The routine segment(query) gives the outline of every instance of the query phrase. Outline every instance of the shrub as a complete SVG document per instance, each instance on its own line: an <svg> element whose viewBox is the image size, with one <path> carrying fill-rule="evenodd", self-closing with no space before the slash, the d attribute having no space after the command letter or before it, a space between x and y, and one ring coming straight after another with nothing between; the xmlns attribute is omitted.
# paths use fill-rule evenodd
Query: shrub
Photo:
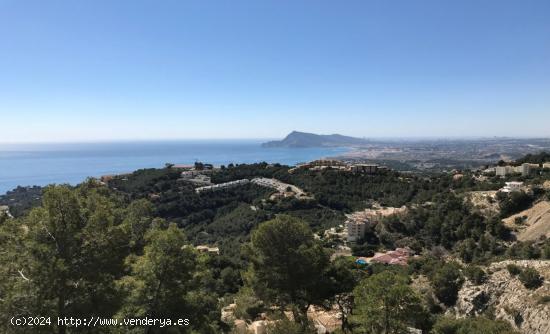
<svg viewBox="0 0 550 334"><path fill-rule="evenodd" d="M526 269L522 271L519 275L519 280L523 283L526 288L531 289L535 289L541 286L543 282L543 278L542 278L537 270L533 268L526 268Z"/></svg>
<svg viewBox="0 0 550 334"><path fill-rule="evenodd" d="M458 293L464 281L463 275L460 271L460 266L456 263L452 262L445 264L434 272L433 277L431 277L431 282L436 296L441 302L447 306L451 306L455 304L458 296Z"/></svg>
<svg viewBox="0 0 550 334"><path fill-rule="evenodd" d="M273 334L286 334L290 333L301 334L312 334L316 333L316 332L312 324L309 324L305 327L296 322L289 320L286 317L273 323L268 326L268 333Z"/></svg>
<svg viewBox="0 0 550 334"><path fill-rule="evenodd" d="M487 278L487 274L486 273L483 269L478 266L468 266L465 270L465 274L467 278L475 284L477 285L481 284L485 282Z"/></svg>
<svg viewBox="0 0 550 334"><path fill-rule="evenodd" d="M508 334L517 333L507 321L497 320L493 320L483 317L458 319L447 317L440 317L430 333L437 334L470 334L475 333L498 334Z"/></svg>
<svg viewBox="0 0 550 334"><path fill-rule="evenodd" d="M527 220L527 216L522 216L520 217L515 217L514 222L514 224L519 225L523 225L526 220Z"/></svg>
<svg viewBox="0 0 550 334"><path fill-rule="evenodd" d="M550 295L543 295L545 296L540 296L537 301L538 304L546 304L550 303Z"/></svg>
<svg viewBox="0 0 550 334"><path fill-rule="evenodd" d="M236 304L236 308L234 313L237 318L248 320L253 320L257 315L265 310L263 303L254 295L253 291L249 288L243 287L237 294L235 300Z"/></svg>
<svg viewBox="0 0 550 334"><path fill-rule="evenodd" d="M520 327L524 320L522 315L520 311L514 308L512 308L505 306L504 308L505 312L509 314L513 319L516 326L519 327Z"/></svg>
<svg viewBox="0 0 550 334"><path fill-rule="evenodd" d="M501 211L501 215L503 218L519 212L526 209L531 205L533 201L533 197L529 195L522 191L505 194L498 192L497 197Z"/></svg>
<svg viewBox="0 0 550 334"><path fill-rule="evenodd" d="M522 271L521 267L518 266L514 264L510 264L506 267L508 271L512 276L515 276L519 275Z"/></svg>

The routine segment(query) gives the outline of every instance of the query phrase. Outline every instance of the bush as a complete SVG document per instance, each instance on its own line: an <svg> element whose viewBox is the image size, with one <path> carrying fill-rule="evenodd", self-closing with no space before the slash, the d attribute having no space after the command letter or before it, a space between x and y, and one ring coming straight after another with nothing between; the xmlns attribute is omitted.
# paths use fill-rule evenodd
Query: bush
<svg viewBox="0 0 550 334"><path fill-rule="evenodd" d="M540 296L537 301L537 303L542 305L550 303L550 295L543 295L545 296Z"/></svg>
<svg viewBox="0 0 550 334"><path fill-rule="evenodd" d="M512 192L507 194L500 192L497 195L497 199L499 200L499 204L501 211L501 216L504 218L524 210L530 207L534 199L533 197L526 193L522 191Z"/></svg>
<svg viewBox="0 0 550 334"><path fill-rule="evenodd" d="M518 327L520 327L524 320L522 315L520 311L518 309L512 308L505 306L504 309L507 314L511 316L514 321L515 325Z"/></svg>
<svg viewBox="0 0 550 334"><path fill-rule="evenodd" d="M508 271L512 276L515 276L519 275L522 271L521 267L518 266L514 264L510 264L506 267Z"/></svg>
<svg viewBox="0 0 550 334"><path fill-rule="evenodd" d="M273 334L287 334L291 333L296 334L312 334L316 333L312 323L305 327L293 321L287 319L286 317L281 320L279 320L273 323L268 326L268 333Z"/></svg>
<svg viewBox="0 0 550 334"><path fill-rule="evenodd" d="M524 225L525 221L527 220L527 216L521 216L519 217L515 217L514 222L514 224L519 225Z"/></svg>
<svg viewBox="0 0 550 334"><path fill-rule="evenodd" d="M447 317L442 317L437 321L432 330L431 333L436 334L472 334L476 333L491 334L510 334L517 333L507 321L497 320L493 320L483 317L458 319Z"/></svg>
<svg viewBox="0 0 550 334"><path fill-rule="evenodd" d="M237 318L242 319L249 320L253 320L257 315L265 310L265 308L262 301L261 301L254 295L253 291L249 288L243 287L237 294L235 299L236 307L234 313Z"/></svg>
<svg viewBox="0 0 550 334"><path fill-rule="evenodd" d="M518 259L537 259L541 257L541 249L532 241L528 241L524 242L517 242L508 248L506 253L509 258Z"/></svg>
<svg viewBox="0 0 550 334"><path fill-rule="evenodd" d="M541 286L543 282L543 278L542 278L537 270L533 268L526 268L526 269L522 271L519 275L519 280L523 283L526 288L531 289L535 289Z"/></svg>
<svg viewBox="0 0 550 334"><path fill-rule="evenodd" d="M485 271L478 266L468 266L465 270L465 274L467 278L475 284L477 285L481 284L485 282L487 278L487 275Z"/></svg>
<svg viewBox="0 0 550 334"><path fill-rule="evenodd" d="M460 271L460 266L456 263L452 262L445 264L434 272L433 277L431 277L431 282L436 296L441 302L447 306L451 306L454 305L457 299L458 293L464 281L463 275Z"/></svg>

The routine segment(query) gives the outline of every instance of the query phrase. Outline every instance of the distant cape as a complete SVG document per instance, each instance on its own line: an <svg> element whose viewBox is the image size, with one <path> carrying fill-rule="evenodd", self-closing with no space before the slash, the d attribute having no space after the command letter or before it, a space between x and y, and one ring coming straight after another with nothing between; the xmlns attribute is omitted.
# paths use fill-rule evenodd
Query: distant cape
<svg viewBox="0 0 550 334"><path fill-rule="evenodd" d="M359 146L367 144L367 140L359 138L340 135L341 134L321 135L317 134L293 131L283 139L278 141L270 141L262 144L262 147L270 148L281 147L301 148L310 147L340 147Z"/></svg>

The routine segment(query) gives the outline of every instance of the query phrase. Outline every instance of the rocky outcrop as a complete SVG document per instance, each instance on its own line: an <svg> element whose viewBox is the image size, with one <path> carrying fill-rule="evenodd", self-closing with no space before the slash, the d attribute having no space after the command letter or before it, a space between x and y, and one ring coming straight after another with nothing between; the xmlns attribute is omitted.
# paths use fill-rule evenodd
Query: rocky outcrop
<svg viewBox="0 0 550 334"><path fill-rule="evenodd" d="M457 304L450 312L454 313L458 316L475 316L487 311L492 312L496 318L508 321L522 333L527 334L550 334L550 303L545 303L540 299L546 296L550 296L550 261L526 260L519 261L505 261L492 264L488 269L488 278L482 285L475 285L469 281L465 283L459 293ZM530 267L538 270L545 280L542 286L534 290L526 289L518 278L511 275L505 267L509 264L515 264L521 267Z"/></svg>
<svg viewBox="0 0 550 334"><path fill-rule="evenodd" d="M499 211L499 207L498 202L495 197L497 192L495 191L471 191L466 194L465 199L466 200L471 202L473 206L477 209L483 214L487 216L491 216L497 214Z"/></svg>

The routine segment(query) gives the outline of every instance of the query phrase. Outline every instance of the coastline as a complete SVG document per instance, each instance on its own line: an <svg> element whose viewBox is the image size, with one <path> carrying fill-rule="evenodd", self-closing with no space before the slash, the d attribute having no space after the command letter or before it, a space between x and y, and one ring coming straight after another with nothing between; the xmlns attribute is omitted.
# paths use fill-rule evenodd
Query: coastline
<svg viewBox="0 0 550 334"><path fill-rule="evenodd" d="M145 168L162 168L166 163L183 164L192 164L197 161L219 165L265 162L291 165L312 160L340 155L348 150L344 148L261 148L262 140L257 140L212 140L131 142L54 144L12 145L7 149L5 144L0 151L0 196L18 186L42 186L54 183L66 183L74 185L83 181L88 177L99 177L103 175L126 173Z"/></svg>

